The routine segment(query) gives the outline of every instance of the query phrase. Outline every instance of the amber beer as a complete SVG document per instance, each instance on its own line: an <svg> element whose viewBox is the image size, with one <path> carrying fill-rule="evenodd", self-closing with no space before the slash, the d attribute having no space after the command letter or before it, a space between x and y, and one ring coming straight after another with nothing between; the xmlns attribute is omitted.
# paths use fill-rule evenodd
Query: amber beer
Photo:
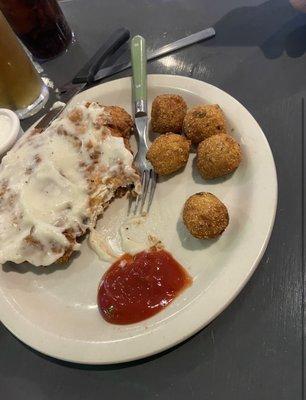
<svg viewBox="0 0 306 400"><path fill-rule="evenodd" d="M18 113L21 119L33 114L40 109L47 99L48 92L34 66L17 38L4 17L0 10L0 108L8 108Z"/></svg>

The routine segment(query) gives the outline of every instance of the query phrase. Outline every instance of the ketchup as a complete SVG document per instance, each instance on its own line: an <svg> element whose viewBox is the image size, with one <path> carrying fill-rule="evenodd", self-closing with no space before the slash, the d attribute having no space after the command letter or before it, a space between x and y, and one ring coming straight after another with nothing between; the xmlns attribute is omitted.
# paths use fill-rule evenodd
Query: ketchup
<svg viewBox="0 0 306 400"><path fill-rule="evenodd" d="M98 292L98 305L103 318L107 321L114 324L129 324L139 322L152 316L170 304L176 296L192 283L192 279L183 267L174 259L170 253L164 250L151 250L149 251L143 251L135 255L126 254L116 261L104 275L100 284Z"/></svg>

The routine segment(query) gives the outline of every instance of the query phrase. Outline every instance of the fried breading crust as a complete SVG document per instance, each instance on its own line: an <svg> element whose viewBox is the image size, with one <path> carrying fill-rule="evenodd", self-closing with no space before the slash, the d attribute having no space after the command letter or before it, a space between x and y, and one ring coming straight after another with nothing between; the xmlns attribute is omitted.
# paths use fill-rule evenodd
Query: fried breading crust
<svg viewBox="0 0 306 400"><path fill-rule="evenodd" d="M228 225L229 221L229 215L226 207L217 197L210 193L204 192L200 192L189 197L185 203L183 210L183 220L185 225L191 234L193 236L200 239L208 239L217 237L222 234Z"/></svg>
<svg viewBox="0 0 306 400"><path fill-rule="evenodd" d="M236 140L227 134L222 134L218 135L215 135L208 138L200 143L197 149L197 155L196 164L201 176L205 179L212 179L225 176L235 171L238 167L241 161L242 157L240 146Z"/></svg>
<svg viewBox="0 0 306 400"><path fill-rule="evenodd" d="M219 105L215 104L216 105L201 105L191 108L187 113L185 119L184 117L183 129L188 139L192 140L192 143L197 144L209 137L214 135L227 133L225 117Z"/></svg>
<svg viewBox="0 0 306 400"><path fill-rule="evenodd" d="M183 121L187 111L187 106L185 102L181 96L172 94L164 94L156 97L152 103L151 118L151 125L153 132L163 134L168 132L179 133L182 131Z"/></svg>
<svg viewBox="0 0 306 400"><path fill-rule="evenodd" d="M184 167L188 160L191 142L184 137L180 135L172 133L166 133L168 134L162 135L155 140L150 147L147 153L147 158L151 163L156 173L161 175L165 175L170 174Z"/></svg>

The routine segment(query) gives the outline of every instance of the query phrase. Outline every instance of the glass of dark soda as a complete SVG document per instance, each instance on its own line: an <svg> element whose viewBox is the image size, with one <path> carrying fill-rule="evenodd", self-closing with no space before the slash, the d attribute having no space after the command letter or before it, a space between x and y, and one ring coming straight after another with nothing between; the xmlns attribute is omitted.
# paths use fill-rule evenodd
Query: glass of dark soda
<svg viewBox="0 0 306 400"><path fill-rule="evenodd" d="M4 14L14 31L36 59L41 60L46 60L55 57L66 49L72 40L72 32L58 3L57 0L0 0L0 8Z"/></svg>

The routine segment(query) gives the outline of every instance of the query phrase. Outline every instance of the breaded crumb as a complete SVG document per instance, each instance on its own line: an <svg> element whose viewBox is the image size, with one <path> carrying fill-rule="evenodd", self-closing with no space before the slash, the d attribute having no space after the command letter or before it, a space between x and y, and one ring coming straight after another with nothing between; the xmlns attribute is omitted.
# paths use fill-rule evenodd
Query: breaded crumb
<svg viewBox="0 0 306 400"><path fill-rule="evenodd" d="M183 136L177 134L171 133L166 133L168 134L162 135L155 140L150 147L147 153L147 158L151 163L156 173L161 175L165 175L170 174L177 171L185 166L188 160L191 142Z"/></svg>
<svg viewBox="0 0 306 400"><path fill-rule="evenodd" d="M215 135L208 138L200 143L197 150L197 155L196 164L200 173L204 179L212 179L225 176L235 171L238 167L241 161L242 157L240 146L234 138L226 134L222 134L218 135Z"/></svg>
<svg viewBox="0 0 306 400"><path fill-rule="evenodd" d="M151 125L153 132L163 134L169 132L177 133L181 133L183 124L183 121L187 111L187 106L185 102L181 96L172 94L164 94L156 97L152 103L151 118Z"/></svg>
<svg viewBox="0 0 306 400"><path fill-rule="evenodd" d="M200 192L189 197L185 203L183 210L183 220L185 225L191 234L193 236L200 239L208 239L217 237L222 234L228 225L229 221L229 215L226 207L217 197L210 193L204 192Z"/></svg>
<svg viewBox="0 0 306 400"><path fill-rule="evenodd" d="M216 105L200 105L192 108L188 111L184 120L183 127L184 132L188 138L193 142L191 143L197 144L209 137L214 135L227 133L225 117L219 105L215 104Z"/></svg>

